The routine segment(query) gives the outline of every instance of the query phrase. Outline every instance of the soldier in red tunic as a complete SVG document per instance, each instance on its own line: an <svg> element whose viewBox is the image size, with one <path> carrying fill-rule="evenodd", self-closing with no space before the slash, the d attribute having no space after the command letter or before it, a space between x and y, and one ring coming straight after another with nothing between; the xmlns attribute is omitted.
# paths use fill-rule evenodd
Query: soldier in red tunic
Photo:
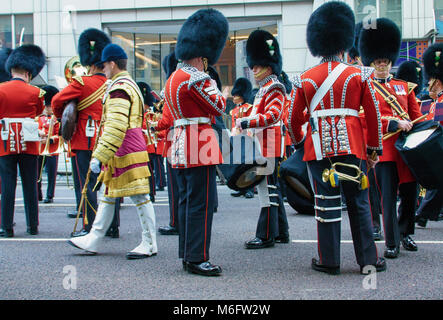
<svg viewBox="0 0 443 320"><path fill-rule="evenodd" d="M244 117L248 117L252 110L253 106L249 102L251 97L252 89L252 85L250 81L246 78L238 78L235 82L231 92L235 106L230 112L232 123L231 130L232 134L236 134L237 129L236 126L236 120ZM245 191L239 191L231 193L231 196L238 197L243 196L246 198L253 198L254 196L253 188Z"/></svg>
<svg viewBox="0 0 443 320"><path fill-rule="evenodd" d="M34 120L44 109L43 101L44 91L29 84L31 80L37 76L43 68L46 60L45 55L39 46L32 45L23 45L14 50L6 61L5 69L11 74L12 79L0 85L0 122L1 126L0 161L1 191L1 218L0 237L14 237L13 220L17 179L17 166L19 167L24 199L27 228L27 232L32 235L38 234L38 216L37 173L39 146L38 123Z"/></svg>
<svg viewBox="0 0 443 320"><path fill-rule="evenodd" d="M443 43L436 43L429 47L423 56L423 60L426 77L429 81L429 90L437 99L431 106L430 111L426 120L434 120L436 105L438 103L443 103ZM416 212L415 220L420 227L425 227L428 219L436 221L441 214L443 206L443 190L439 189L426 190L425 196Z"/></svg>
<svg viewBox="0 0 443 320"><path fill-rule="evenodd" d="M216 63L225 45L228 33L228 23L226 19L219 11L212 9L201 9L188 18L179 32L177 45L175 51L176 57L180 62L176 70L169 78L165 87L165 108L168 108L173 120L174 131L170 151L171 156L169 160L173 168L177 168L177 177L180 197L179 210L179 257L183 259L183 268L189 272L207 276L221 275L221 267L209 262L209 254L216 187L216 165L222 163L222 157L217 139L211 125L215 117L224 113L226 106L226 101L216 84L205 71L209 65Z"/></svg>
<svg viewBox="0 0 443 320"><path fill-rule="evenodd" d="M293 81L294 87L292 91L288 122L291 137L297 148L304 143L304 159L307 163L312 189L315 195L315 218L317 222L319 259L312 259L312 268L317 271L333 274L340 274L340 244L342 200L342 193L345 197L356 257L361 273L368 273L366 266L371 265L378 271L386 270L384 258L378 258L377 250L372 233L372 224L368 198L368 191L364 184L367 167L375 165L377 154L381 155L382 145L380 115L370 77L374 69L348 65L343 62L344 53L351 48L354 42L355 19L351 8L343 2L333 1L320 6L310 17L307 29L307 40L310 51L314 56L322 57L320 64L295 77ZM367 126L367 137L365 138L359 115L360 105L364 109ZM305 109L309 118L306 135L301 128L306 122ZM343 179L343 174L357 177L353 179ZM336 166L337 171L332 170L331 166Z"/></svg>
<svg viewBox="0 0 443 320"><path fill-rule="evenodd" d="M177 175L177 170L171 166L169 151L170 150L171 142L170 136L173 132L173 119L171 113L169 112L169 108L165 107L164 100L164 90L162 90L161 97L163 100L163 108L161 117L156 125L155 130L162 131L164 130L165 142L162 156L167 159L166 163L167 183L169 210L169 224L166 226L160 226L158 229L159 233L163 235L178 235L179 231L178 220L179 220L178 211L179 195ZM168 56L165 57L162 63L163 69L166 75L168 80L172 73L176 70L178 61L175 56L175 52L171 52Z"/></svg>
<svg viewBox="0 0 443 320"><path fill-rule="evenodd" d="M155 120L154 118L153 105L155 101L154 96L152 95L150 86L144 82L136 82L143 96L144 100L144 108L143 123L142 127L147 147L147 151L149 156L149 160L148 164L149 170L152 173L149 178L150 192L150 198L153 203L155 202L155 181L153 161L153 155L156 151L155 142L154 136L150 130L150 124Z"/></svg>
<svg viewBox="0 0 443 320"><path fill-rule="evenodd" d="M261 210L256 230L256 236L244 244L247 249L257 249L275 246L275 242L289 243L288 223L278 181L278 164L282 156L282 119L286 97L286 88L278 79L282 71L282 59L277 41L269 32L262 30L256 30L249 35L246 47L248 65L252 70L260 88L255 97L253 109L248 117L237 119L236 127L244 130L249 128L252 134L256 136L261 146L262 155L267 158L270 170L266 177L257 187Z"/></svg>
<svg viewBox="0 0 443 320"><path fill-rule="evenodd" d="M89 75L74 77L71 83L53 98L53 108L55 116L60 119L62 115L65 107L70 101L77 100L78 120L74 134L70 141L71 149L75 154L71 159L73 170L73 174L77 203L77 208L80 204L81 194L89 167L92 153L94 147L98 129L102 115L102 99L106 89L106 77L103 71L103 64L98 64L101 60L101 53L105 46L111 42L107 35L101 31L96 29L87 29L79 36L79 53L81 65L90 67L89 71ZM87 199L81 209L83 216L83 230L76 235L83 235L89 231L95 218L95 213L97 209L97 192L93 192L92 188L96 185L97 175L92 173L89 184L87 188Z"/></svg>
<svg viewBox="0 0 443 320"><path fill-rule="evenodd" d="M38 118L39 128L41 132L42 140L40 146L40 153L38 165L38 176L42 178L42 169L46 167L47 181L46 199L44 199L44 203L52 203L55 191L58 161L59 133L60 124L55 117L54 118L51 103L54 96L59 90L52 86L46 86L42 88L45 92L45 109L43 114ZM43 200L42 188L41 178L38 182L39 201ZM46 149L50 153L48 154L42 155ZM45 143L49 141L50 145L48 147ZM49 139L47 138L50 133Z"/></svg>
<svg viewBox="0 0 443 320"><path fill-rule="evenodd" d="M375 21L377 28L361 29L359 47L363 65L375 67L373 83L379 105L383 133L395 132L399 129L409 131L412 127L411 120L417 119L422 115L413 90L410 90L407 81L395 79L390 75L391 68L397 59L400 50L401 38L401 32L394 22L385 18L380 18ZM418 196L417 192L418 188L414 177L396 149L394 145L398 136L383 140L383 153L376 167L376 173L377 183L381 193L381 200L383 216L386 249L383 255L387 258L395 258L399 255L400 242L407 251L417 251L417 247L410 235L414 234L414 215ZM400 204L397 217L397 194L400 198Z"/></svg>

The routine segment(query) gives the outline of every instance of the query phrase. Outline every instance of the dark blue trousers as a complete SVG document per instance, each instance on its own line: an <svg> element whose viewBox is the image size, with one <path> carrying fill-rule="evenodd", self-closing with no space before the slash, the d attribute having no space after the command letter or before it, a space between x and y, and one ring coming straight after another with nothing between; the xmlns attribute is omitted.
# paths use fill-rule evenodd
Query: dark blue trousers
<svg viewBox="0 0 443 320"><path fill-rule="evenodd" d="M333 188L328 181L326 184L322 179L322 174L324 169L332 167L330 162L343 162L349 164L360 165L360 160L353 156L340 156L332 158L308 162L308 170L312 188L315 195L315 209L317 222L318 244L318 251L320 263L327 266L340 266L341 221L333 221L341 218L342 196L345 198L350 223L351 231L357 263L361 266L375 264L378 258L377 253L377 249L373 237L373 232L371 214L369 206L369 202L368 189L364 190L360 190L357 183L349 181L340 181L340 187ZM339 172L354 176L355 172L344 167L340 167ZM366 173L366 161L361 161L361 170ZM323 223L321 219L325 220Z"/></svg>
<svg viewBox="0 0 443 320"><path fill-rule="evenodd" d="M184 169L177 169L177 178L179 189L179 258L189 262L197 263L209 260L209 252L213 217L214 201L216 190L216 171L215 166L202 166Z"/></svg>
<svg viewBox="0 0 443 320"><path fill-rule="evenodd" d="M385 241L387 247L396 247L400 245L401 237L414 234L415 228L415 214L418 196L418 188L416 182L399 184L399 179L395 162L381 162L376 165L376 172L377 184L381 197L381 202L383 218ZM397 211L397 198L400 197L400 204Z"/></svg>
<svg viewBox="0 0 443 320"><path fill-rule="evenodd" d="M53 199L54 197L58 165L58 154L53 156L39 156L38 161L38 178L41 174L42 164L44 159L43 167L45 169L47 176L47 183L46 198ZM41 188L42 185L41 181L38 184L38 188L39 198L42 198L43 194Z"/></svg>
<svg viewBox="0 0 443 320"><path fill-rule="evenodd" d="M286 213L280 189L280 186L278 176L278 168L279 158L276 158L274 172L270 175L266 176L268 186L276 186L277 189L268 188L270 194L277 194L278 196L270 196L270 202L278 203L278 206L273 206L261 208L256 230L256 237L267 240L267 239L274 238L278 236L285 237L289 235L288 229L289 229Z"/></svg>
<svg viewBox="0 0 443 320"><path fill-rule="evenodd" d="M0 156L1 196L1 229L13 229L13 224L15 201L15 197L17 182L17 165L19 169L21 177L27 227L37 227L39 223L38 216L38 193L37 189L38 171L38 155L22 154L15 155Z"/></svg>
<svg viewBox="0 0 443 320"><path fill-rule="evenodd" d="M155 179L156 187L159 188L164 188L166 185L166 177L164 163L164 158L160 155L155 154L151 161L153 162L154 167Z"/></svg>
<svg viewBox="0 0 443 320"><path fill-rule="evenodd" d="M169 225L174 228L179 229L178 219L179 220L178 214L179 208L179 191L177 173L177 169L172 168L168 160L167 162L167 187L168 191L169 211L170 216Z"/></svg>
<svg viewBox="0 0 443 320"><path fill-rule="evenodd" d="M74 185L76 194L77 204L77 211L80 204L81 195L86 178L92 154L92 151L86 150L73 150L76 155L71 158L73 169ZM83 227L87 232L91 229L93 222L95 218L95 214L94 210L96 211L98 207L97 200L97 191L92 191L96 183L97 179L97 175L91 172L90 176L90 180L87 189L87 203L85 200L82 206L81 211L83 214ZM85 210L87 214L85 216Z"/></svg>
<svg viewBox="0 0 443 320"><path fill-rule="evenodd" d="M419 206L417 210L416 215L421 218L433 220L437 220L438 216L442 210L443 202L443 190L439 189L433 189L427 190L425 196Z"/></svg>

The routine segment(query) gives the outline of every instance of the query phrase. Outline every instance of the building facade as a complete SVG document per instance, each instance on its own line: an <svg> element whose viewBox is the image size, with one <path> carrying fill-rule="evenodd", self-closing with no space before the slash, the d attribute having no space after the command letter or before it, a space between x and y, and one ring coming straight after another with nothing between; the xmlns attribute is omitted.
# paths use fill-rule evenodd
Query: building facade
<svg viewBox="0 0 443 320"><path fill-rule="evenodd" d="M174 49L178 32L185 19L198 9L211 7L221 11L229 19L230 31L226 46L216 67L224 86L231 86L236 78L244 76L252 78L245 59L245 45L247 37L252 30L259 28L268 30L279 39L283 57L283 70L290 75L304 70L316 64L318 60L310 55L305 38L307 21L313 11L326 0L229 0L129 0L125 1L109 0L3 0L0 9L0 46L13 48L23 43L34 43L41 46L47 55L48 60L47 67L42 71L40 82L62 87L64 78L64 65L71 57L76 55L76 45L79 34L84 30L92 27L102 29L112 37L113 42L123 46L129 57L129 71L137 81L147 81L156 92L160 91L166 79L161 66L162 59ZM443 22L443 0L343 0L353 8L358 22L374 17L388 17L395 21L402 29L403 43L400 61L414 59L419 61L424 51L431 41L438 41L439 24Z"/></svg>

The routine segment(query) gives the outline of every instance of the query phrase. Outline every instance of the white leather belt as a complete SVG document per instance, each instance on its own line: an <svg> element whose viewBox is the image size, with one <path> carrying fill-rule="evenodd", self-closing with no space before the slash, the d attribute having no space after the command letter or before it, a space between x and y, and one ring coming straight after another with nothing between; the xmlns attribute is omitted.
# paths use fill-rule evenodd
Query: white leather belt
<svg viewBox="0 0 443 320"><path fill-rule="evenodd" d="M313 111L311 116L319 118L337 116L352 116L357 117L359 116L359 112L357 110L348 108L341 108L337 109L330 109Z"/></svg>
<svg viewBox="0 0 443 320"><path fill-rule="evenodd" d="M198 117L194 118L187 118L179 119L174 121L174 127L184 126L196 124L211 124L211 119L206 117Z"/></svg>
<svg viewBox="0 0 443 320"><path fill-rule="evenodd" d="M35 121L35 119L33 118L2 118L4 119L0 119L0 123L1 121L5 121L6 124L13 123L21 123L31 121Z"/></svg>

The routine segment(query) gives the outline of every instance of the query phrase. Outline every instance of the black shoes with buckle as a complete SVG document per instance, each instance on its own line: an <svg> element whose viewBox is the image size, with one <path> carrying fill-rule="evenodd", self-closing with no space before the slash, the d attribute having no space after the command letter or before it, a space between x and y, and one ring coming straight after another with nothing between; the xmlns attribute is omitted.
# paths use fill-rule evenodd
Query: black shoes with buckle
<svg viewBox="0 0 443 320"><path fill-rule="evenodd" d="M384 258L379 258L376 263L375 265L370 265L373 267L375 267L376 272L381 272L386 270L386 262ZM369 268L361 267L360 269L360 273L364 275L367 275L371 273L371 269Z"/></svg>
<svg viewBox="0 0 443 320"><path fill-rule="evenodd" d="M45 203L53 203L53 198L46 198L42 201Z"/></svg>
<svg viewBox="0 0 443 320"><path fill-rule="evenodd" d="M83 229L82 230L74 232L71 233L71 237L79 237L87 235L90 232L88 231L87 231Z"/></svg>
<svg viewBox="0 0 443 320"><path fill-rule="evenodd" d="M27 227L27 233L31 235L37 235L38 233L38 227Z"/></svg>
<svg viewBox="0 0 443 320"><path fill-rule="evenodd" d="M383 239L383 237L382 237L380 228L376 227L374 227L373 231L373 235L374 241L378 241Z"/></svg>
<svg viewBox="0 0 443 320"><path fill-rule="evenodd" d="M110 227L107 231L105 235L106 237L115 238L119 238L119 228L117 227Z"/></svg>
<svg viewBox="0 0 443 320"><path fill-rule="evenodd" d="M340 273L340 266L328 266L320 264L314 257L312 260L311 266L313 270L326 273L332 275L339 275Z"/></svg>
<svg viewBox="0 0 443 320"><path fill-rule="evenodd" d="M158 228L159 233L163 235L178 235L179 233L178 229L170 226L169 225L167 226L162 226Z"/></svg>
<svg viewBox="0 0 443 320"><path fill-rule="evenodd" d="M200 263L196 263L182 261L184 270L189 272L190 273L206 276L219 276L222 272L222 270L220 266L214 265L207 261Z"/></svg>
<svg viewBox="0 0 443 320"><path fill-rule="evenodd" d="M398 257L400 249L399 247L387 247L384 253L384 257L390 259L394 259Z"/></svg>
<svg viewBox="0 0 443 320"><path fill-rule="evenodd" d="M417 245L416 244L412 238L408 235L409 236L405 236L401 241L403 248L408 251L417 251L418 249Z"/></svg>
<svg viewBox="0 0 443 320"><path fill-rule="evenodd" d="M5 238L10 238L14 237L14 233L13 229L0 229L0 237Z"/></svg>
<svg viewBox="0 0 443 320"><path fill-rule="evenodd" d="M245 243L245 248L248 249L258 249L272 247L275 245L275 241L274 238L269 238L271 239L265 240L257 237L253 239L246 242Z"/></svg>

